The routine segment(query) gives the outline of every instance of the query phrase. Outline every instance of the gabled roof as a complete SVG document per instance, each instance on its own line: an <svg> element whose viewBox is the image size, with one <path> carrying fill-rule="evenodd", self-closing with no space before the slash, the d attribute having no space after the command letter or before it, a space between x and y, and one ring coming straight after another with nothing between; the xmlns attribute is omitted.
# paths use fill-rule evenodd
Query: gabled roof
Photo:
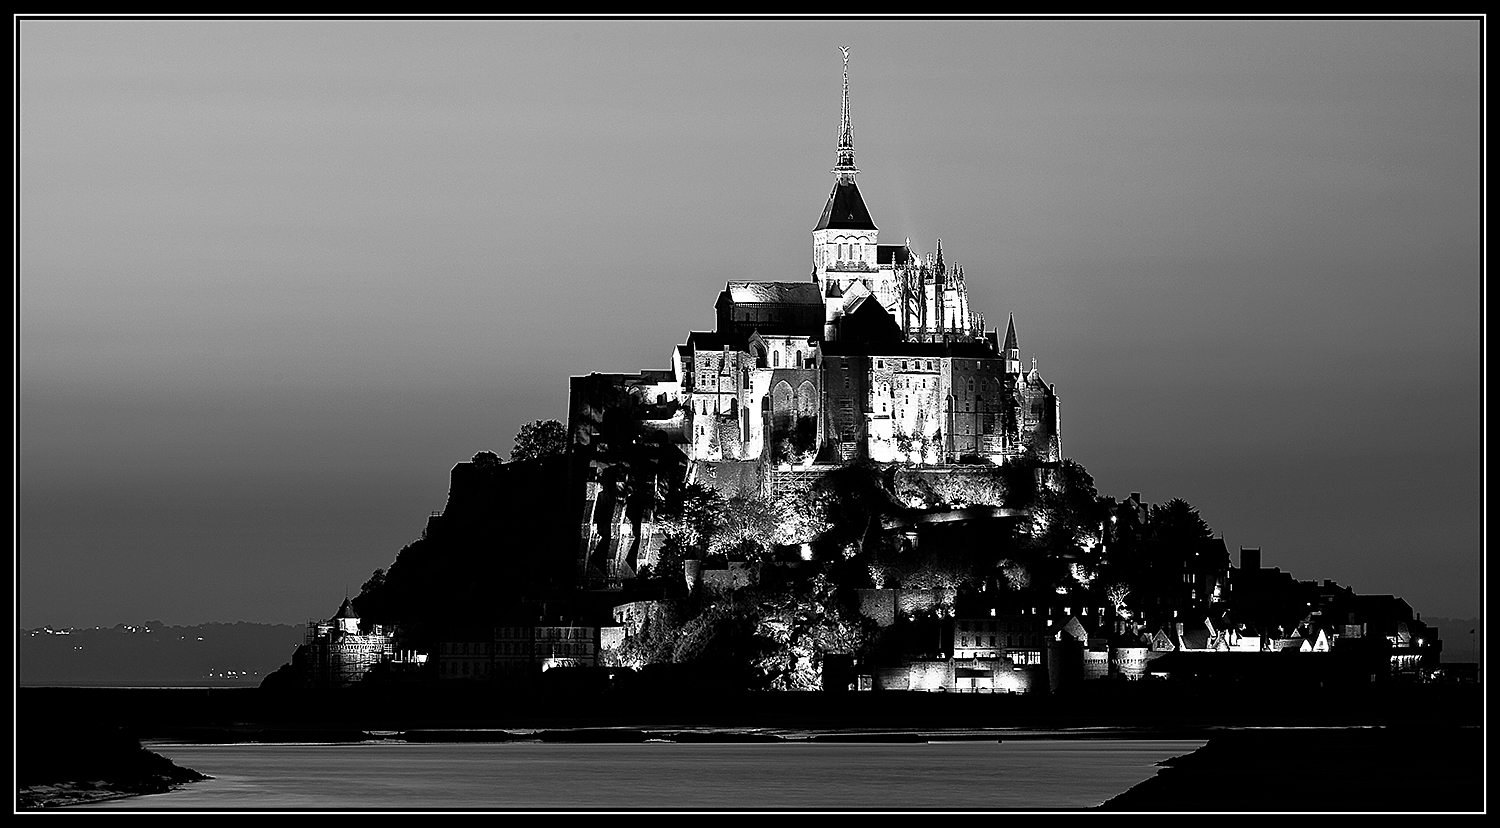
<svg viewBox="0 0 1500 828"><path fill-rule="evenodd" d="M1181 644L1183 649L1201 650L1208 649L1211 644L1209 631L1203 627L1198 627L1191 629L1186 629L1181 636Z"/></svg>
<svg viewBox="0 0 1500 828"><path fill-rule="evenodd" d="M358 619L359 617L353 609L350 599L346 596L340 608L333 619L351 618L349 619Z"/></svg>
<svg viewBox="0 0 1500 828"><path fill-rule="evenodd" d="M1088 631L1077 616L1072 616L1066 623L1062 625L1061 631L1081 643L1086 643L1089 637Z"/></svg>
<svg viewBox="0 0 1500 828"><path fill-rule="evenodd" d="M867 302L873 302L878 306L879 304L867 290L862 292L852 290L845 294L842 310L845 315L856 313ZM885 312L882 306L880 311Z"/></svg>
<svg viewBox="0 0 1500 828"><path fill-rule="evenodd" d="M745 334L734 332L711 332L695 331L690 333L686 344L688 348L694 351L721 350L726 347L735 352L745 351L747 344L747 339Z"/></svg>
<svg viewBox="0 0 1500 828"><path fill-rule="evenodd" d="M813 230L837 229L877 230L852 178L847 181L837 181L818 223Z"/></svg>
<svg viewBox="0 0 1500 828"><path fill-rule="evenodd" d="M821 305L822 301L817 284L810 282L729 281L722 295L727 295L730 301L736 304L798 304Z"/></svg>

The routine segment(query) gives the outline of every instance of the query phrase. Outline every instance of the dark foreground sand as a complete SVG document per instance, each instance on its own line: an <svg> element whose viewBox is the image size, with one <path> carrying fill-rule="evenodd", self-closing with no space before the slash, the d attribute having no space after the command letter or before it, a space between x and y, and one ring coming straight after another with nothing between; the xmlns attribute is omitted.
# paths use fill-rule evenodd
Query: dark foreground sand
<svg viewBox="0 0 1500 828"><path fill-rule="evenodd" d="M178 785L210 778L143 748L138 740L115 728L61 724L46 726L23 722L18 728L17 810L55 807L137 795L165 792Z"/></svg>
<svg viewBox="0 0 1500 828"><path fill-rule="evenodd" d="M1149 812L1478 812L1484 809L1483 738L1480 727L1383 727L1356 729L1262 729L1221 731L1210 736L1207 744L1194 753L1165 761L1157 775L1103 804L1102 810Z"/></svg>

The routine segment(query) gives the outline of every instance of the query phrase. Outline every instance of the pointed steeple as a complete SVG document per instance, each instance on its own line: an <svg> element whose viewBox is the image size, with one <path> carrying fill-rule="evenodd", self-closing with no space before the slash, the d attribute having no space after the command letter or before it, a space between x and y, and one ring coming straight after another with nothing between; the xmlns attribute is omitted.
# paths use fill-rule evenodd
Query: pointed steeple
<svg viewBox="0 0 1500 828"><path fill-rule="evenodd" d="M853 176L858 172L854 162L854 137L850 115L848 73L849 46L840 46L843 56L843 87L840 130L838 144L838 162L833 171L841 182L852 182Z"/></svg>
<svg viewBox="0 0 1500 828"><path fill-rule="evenodd" d="M340 632L353 634L359 632L359 615L354 611L350 599L346 596L339 610L332 620Z"/></svg>
<svg viewBox="0 0 1500 828"><path fill-rule="evenodd" d="M1014 375L1019 375L1022 371L1017 339L1015 332L1013 314L1009 318L1006 336L1002 350L1002 355L1004 362L1004 369L1007 374Z"/></svg>

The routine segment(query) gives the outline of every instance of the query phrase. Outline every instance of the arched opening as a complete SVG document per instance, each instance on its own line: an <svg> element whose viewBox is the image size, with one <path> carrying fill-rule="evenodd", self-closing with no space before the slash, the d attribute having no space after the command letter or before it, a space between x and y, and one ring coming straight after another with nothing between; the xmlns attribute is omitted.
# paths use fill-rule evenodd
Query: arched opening
<svg viewBox="0 0 1500 828"><path fill-rule="evenodd" d="M772 368L780 368L779 351L772 351Z"/></svg>
<svg viewBox="0 0 1500 828"><path fill-rule="evenodd" d="M761 368L767 367L766 356L766 349L758 342L753 344L754 354L755 355L756 367Z"/></svg>

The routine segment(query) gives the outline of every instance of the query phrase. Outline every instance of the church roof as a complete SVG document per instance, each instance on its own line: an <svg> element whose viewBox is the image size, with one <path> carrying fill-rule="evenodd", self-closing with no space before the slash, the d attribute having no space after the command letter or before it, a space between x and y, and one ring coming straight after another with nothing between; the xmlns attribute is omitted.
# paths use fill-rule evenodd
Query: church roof
<svg viewBox="0 0 1500 828"><path fill-rule="evenodd" d="M738 304L800 304L821 305L822 301L817 284L810 282L729 281L724 292L731 302Z"/></svg>
<svg viewBox="0 0 1500 828"><path fill-rule="evenodd" d="M1016 334L1015 335L1013 315L1009 319L1005 341L1003 349L1007 350L1018 349Z"/></svg>
<svg viewBox="0 0 1500 828"><path fill-rule="evenodd" d="M828 201L814 230L839 229L877 230L856 186L852 179L836 182Z"/></svg>
<svg viewBox="0 0 1500 828"><path fill-rule="evenodd" d="M734 331L722 332L711 332L695 331L690 333L686 344L689 349L696 351L721 350L726 347L736 352L745 351L748 343L747 336L743 333Z"/></svg>
<svg viewBox="0 0 1500 828"><path fill-rule="evenodd" d="M820 346L823 353L830 356L935 357L951 357L973 359L993 359L997 356L985 342L920 342L904 341L882 342L852 342L826 341Z"/></svg>
<svg viewBox="0 0 1500 828"><path fill-rule="evenodd" d="M333 619L349 618L354 619L360 618L353 609L350 599L346 596L340 608Z"/></svg>
<svg viewBox="0 0 1500 828"><path fill-rule="evenodd" d="M890 264L900 266L908 265L912 259L910 250L904 243L894 245L877 245L877 255L876 260L877 264Z"/></svg>

